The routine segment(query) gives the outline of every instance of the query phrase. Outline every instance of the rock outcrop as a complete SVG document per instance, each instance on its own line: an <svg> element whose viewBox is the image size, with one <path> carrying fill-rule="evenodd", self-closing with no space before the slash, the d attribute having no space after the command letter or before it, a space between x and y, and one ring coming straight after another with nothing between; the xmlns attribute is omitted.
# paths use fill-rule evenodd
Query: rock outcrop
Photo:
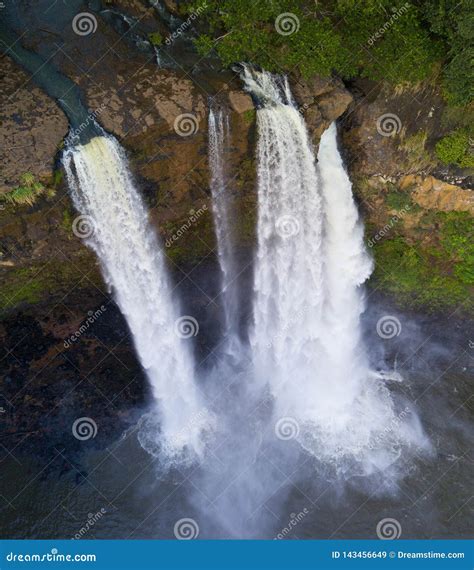
<svg viewBox="0 0 474 570"><path fill-rule="evenodd" d="M304 117L316 148L323 132L331 123L343 115L354 98L345 87L340 79L327 79L316 77L309 81L305 81L300 77L294 79L292 86L293 93L300 110Z"/></svg>
<svg viewBox="0 0 474 570"><path fill-rule="evenodd" d="M412 197L415 203L425 209L448 212L453 211L468 212L474 215L474 194L472 190L453 185L431 176L426 177L411 175L400 177L399 183L400 189L411 191Z"/></svg>
<svg viewBox="0 0 474 570"><path fill-rule="evenodd" d="M0 165L1 163L0 194L19 185L21 175L28 171L38 178L47 178L52 175L55 158L62 141L68 130L68 123L64 114L55 102L48 97L40 88L35 85L27 74L7 57L2 57L0 61L0 81L2 85L2 97L0 107Z"/></svg>

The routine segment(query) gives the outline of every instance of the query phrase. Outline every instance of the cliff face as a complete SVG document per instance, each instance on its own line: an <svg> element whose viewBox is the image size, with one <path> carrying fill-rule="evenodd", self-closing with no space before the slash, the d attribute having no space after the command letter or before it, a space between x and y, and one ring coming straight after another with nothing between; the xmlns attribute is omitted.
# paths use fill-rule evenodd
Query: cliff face
<svg viewBox="0 0 474 570"><path fill-rule="evenodd" d="M472 242L474 236L473 216L474 212L473 169L445 165L440 162L436 149L437 142L453 128L462 128L468 118L469 110L447 108L436 85L392 88L367 82L360 82L350 86L355 99L341 120L341 138L354 187L365 220L367 244L376 259L376 268L369 284L372 288L391 295L401 308L463 314L473 312L472 293L474 274Z"/></svg>
<svg viewBox="0 0 474 570"><path fill-rule="evenodd" d="M0 72L4 91L0 103L0 195L0 337L3 349L1 410L6 410L7 432L46 446L59 446L70 431L71 418L79 417L82 410L101 419L99 433L122 429L132 417L131 404L142 404L146 384L137 364L128 330L100 273L96 257L73 231L75 216L59 161L69 123L63 111L8 55L0 59ZM217 266L209 187L207 122L210 100L229 110L232 142L226 156L236 208L234 220L240 259L247 268L245 282L250 292L252 248L255 244L256 199L255 186L256 113L252 102L233 73L177 47L165 67L158 67L152 46L144 40L150 32L166 33L166 25L141 1L112 3L136 23L121 33L111 23L111 14L94 13L98 28L85 37L73 32L70 19L43 21L33 9L26 15L30 32L21 40L78 85L91 122L96 121L117 138L128 154L131 169L149 208L150 216L162 239L169 266L183 301L183 310L200 321L199 350L207 356L213 346L215 322L219 319ZM342 145L366 228L367 244L378 262L369 286L390 295L402 307L446 312L472 310L468 302L473 280L471 243L473 200L468 171L441 166L434 153L435 142L461 118L449 115L435 86L427 86L409 91L361 82L349 86L333 79L290 77L293 93L316 147L325 128L338 118ZM31 204L4 199L20 186ZM176 2L165 2L171 14L180 15ZM21 405L22 414L8 413Z"/></svg>
<svg viewBox="0 0 474 570"><path fill-rule="evenodd" d="M197 60L189 62L186 50L172 68L159 68L151 44L141 51L131 40L131 31L120 35L103 13L96 14L97 30L86 36L77 35L70 25L45 34L43 21L25 40L25 47L48 57L59 33L66 44L51 57L55 67L79 86L85 107L90 110L90 121L97 121L120 141L127 151L132 170L146 198L151 217L161 235L173 272L188 271L205 259L210 263L215 257L215 242L209 198L209 176L207 160L207 118L210 99L229 110L232 127L232 144L227 157L238 214L235 220L241 250L254 244L255 206L255 111L250 97L242 91L235 74ZM367 228L367 241L386 276L383 280L376 270L374 284L397 296L395 280L386 275L413 250L429 264L436 249L442 253L436 264L438 275L455 285L455 273L468 271L445 242L451 224L466 223L466 216L474 213L470 171L443 167L436 158L433 147L455 118L449 118L437 88L430 85L408 90L361 82L347 86L337 79L313 78L310 82L291 76L292 90L317 148L320 135L331 122L339 118L341 142ZM8 193L22 184L22 177L28 172L50 192L43 192L32 206L0 202L0 266L3 274L2 307L6 312L42 301L49 303L74 288L106 291L95 258L71 229L76 215L68 197L59 161L68 123L59 106L34 84L27 74L6 56L0 62L5 92L0 105L1 122L0 131L3 170L0 180L0 193ZM153 9L145 8L141 2L113 3L139 24L131 30L145 38L153 29L166 30ZM418 290L401 294L400 302L409 306L429 306L432 300L418 297ZM456 302L469 291L465 282L456 292ZM445 308L437 295L432 308ZM177 12L177 6L168 5L168 10Z"/></svg>

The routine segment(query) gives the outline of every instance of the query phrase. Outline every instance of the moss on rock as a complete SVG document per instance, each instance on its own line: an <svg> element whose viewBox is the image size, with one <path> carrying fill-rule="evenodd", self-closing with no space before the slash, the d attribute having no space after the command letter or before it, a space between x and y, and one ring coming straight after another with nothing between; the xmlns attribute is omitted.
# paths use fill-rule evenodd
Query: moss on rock
<svg viewBox="0 0 474 570"><path fill-rule="evenodd" d="M103 282L97 267L93 261L92 253L84 249L81 255L76 257L72 260L63 260L55 258L43 263L35 262L27 266L15 267L5 271L2 276L2 285L0 289L0 315L25 304L34 304L53 297L63 296L73 289L78 288L103 287Z"/></svg>
<svg viewBox="0 0 474 570"><path fill-rule="evenodd" d="M375 269L370 281L371 285L393 295L396 301L404 308L429 310L429 312L454 310L462 305L467 313L474 314L473 286L474 280L474 225L472 215L460 212L446 213L430 213L430 220L422 220L436 225L438 230L429 242L423 239L409 239L400 236L387 239L374 244Z"/></svg>

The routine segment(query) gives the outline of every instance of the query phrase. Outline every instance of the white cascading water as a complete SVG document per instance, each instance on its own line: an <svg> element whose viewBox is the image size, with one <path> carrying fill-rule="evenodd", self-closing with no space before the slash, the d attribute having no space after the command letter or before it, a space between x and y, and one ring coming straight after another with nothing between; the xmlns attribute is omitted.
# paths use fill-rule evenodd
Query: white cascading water
<svg viewBox="0 0 474 570"><path fill-rule="evenodd" d="M212 107L209 112L208 128L209 136L208 150L209 154L210 178L210 186L212 198L212 204L219 262L222 276L221 281L221 289L224 313L224 320L225 350L235 353L238 349L239 323L239 307L236 274L236 265L232 232L231 228L230 193L227 184L225 156L225 149L229 146L230 139L229 116L221 109L214 110Z"/></svg>
<svg viewBox="0 0 474 570"><path fill-rule="evenodd" d="M153 438L159 441L159 449L172 456L188 453L201 455L203 446L202 431L206 423L206 415L195 380L192 352L182 328L193 324L180 319L179 309L174 301L161 246L148 220L147 212L135 186L128 168L125 153L112 136L97 136L86 144L73 147L66 151L63 161L74 204L83 217L81 221L86 226L87 242L98 255L106 282L112 288L116 301L127 321L142 365L150 382L159 410L159 434L145 434L146 443Z"/></svg>
<svg viewBox="0 0 474 570"><path fill-rule="evenodd" d="M258 194L257 253L254 282L254 328L251 332L251 344L258 376L269 381L271 391L277 400L298 399L303 382L291 382L296 363L301 374L309 375L321 328L320 323L323 296L321 247L322 237L322 206L314 159L303 120L286 96L289 92L288 84L278 85L274 77L264 72L258 74L245 67L244 78L247 89L256 95L266 105L257 111L258 138L257 159Z"/></svg>
<svg viewBox="0 0 474 570"><path fill-rule="evenodd" d="M317 167L304 121L293 102L287 80L245 66L242 75L247 90L257 98L262 106L257 112L258 138L258 241L254 283L254 323L250 338L257 379L269 389L274 399L275 417L296 434L301 445L320 459L344 469L353 460L362 465L365 473L387 466L399 456L401 444L425 445L425 439L414 411L409 407L399 414L401 400L395 403L383 377L371 371L361 337L359 320L363 307L361 284L371 275L372 263L364 248L362 230L352 195L351 185L338 150L336 126L332 125L322 136Z"/></svg>

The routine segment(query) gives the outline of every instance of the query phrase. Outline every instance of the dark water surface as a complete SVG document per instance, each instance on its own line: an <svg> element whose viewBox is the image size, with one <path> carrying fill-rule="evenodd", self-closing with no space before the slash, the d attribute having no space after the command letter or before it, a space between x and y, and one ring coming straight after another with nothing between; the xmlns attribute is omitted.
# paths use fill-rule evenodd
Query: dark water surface
<svg viewBox="0 0 474 570"><path fill-rule="evenodd" d="M198 463L166 470L160 460L144 451L137 440L138 428L133 426L105 449L95 449L93 438L82 443L82 451L73 454L65 448L57 448L45 457L4 452L0 478L2 538L71 538L78 533L89 538L173 538L177 521L190 517L199 528L199 538L243 537L250 538L272 538L276 536L292 539L327 538L375 538L377 522L386 518L397 519L403 538L468 538L470 534L472 479L470 448L473 432L470 422L472 397L469 382L470 343L462 326L448 333L449 341L432 322L426 323L399 317L404 326L399 337L382 343L370 331L379 309L373 308L366 318L366 327L375 366L384 359L396 362L404 381L394 388L417 405L421 422L433 448L433 453L400 458L398 471L392 469L367 477L348 472L344 479L336 478L333 471L300 451L297 441L279 441L274 445L262 445L255 456L239 448L243 432L259 438L258 425L253 423L248 410L236 410L235 417L240 418L240 428L236 424L223 439L211 444L203 466ZM234 387L228 385L224 398L231 401ZM278 452L278 445L286 446L284 455ZM230 469L225 460L233 454ZM13 447L5 441L4 451Z"/></svg>

